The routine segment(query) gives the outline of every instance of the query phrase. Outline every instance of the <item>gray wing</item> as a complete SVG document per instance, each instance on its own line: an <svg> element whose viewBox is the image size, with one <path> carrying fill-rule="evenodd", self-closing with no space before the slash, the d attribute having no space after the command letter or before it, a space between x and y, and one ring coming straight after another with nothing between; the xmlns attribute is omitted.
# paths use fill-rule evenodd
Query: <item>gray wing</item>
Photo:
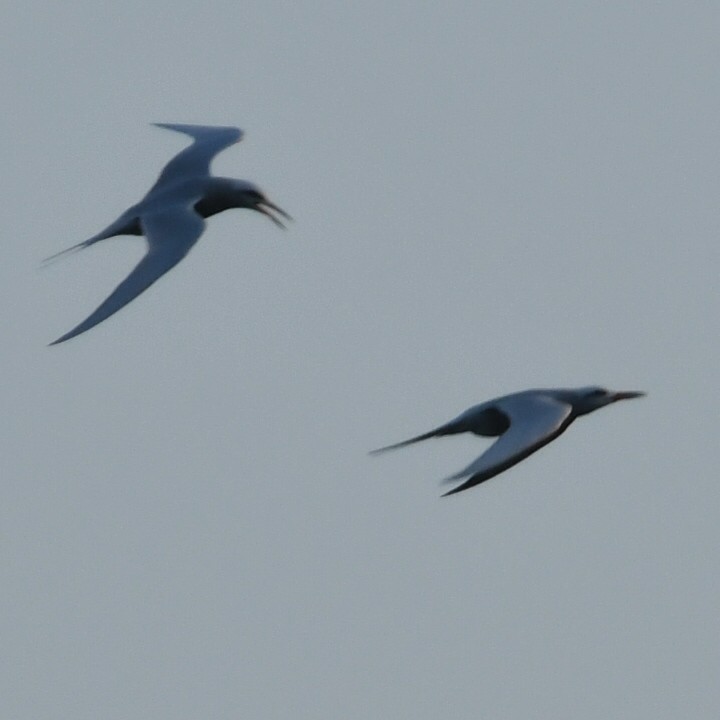
<svg viewBox="0 0 720 720"><path fill-rule="evenodd" d="M92 314L76 327L55 341L51 345L62 343L90 329L115 313L134 299L182 260L196 242L204 230L205 222L192 208L178 205L170 209L142 216L141 223L149 246L146 254L130 274Z"/></svg>
<svg viewBox="0 0 720 720"><path fill-rule="evenodd" d="M155 126L187 134L193 138L193 144L183 150L167 163L151 190L155 190L161 185L195 176L208 176L210 172L210 165L215 156L224 149L240 141L244 133L238 128L228 127L156 123Z"/></svg>
<svg viewBox="0 0 720 720"><path fill-rule="evenodd" d="M466 481L445 494L450 495L468 489L493 477L521 461L560 435L568 426L573 418L571 405L543 395L524 395L517 397L507 397L498 402L498 409L510 418L510 426L488 450L466 468L445 480L450 482L468 477Z"/></svg>

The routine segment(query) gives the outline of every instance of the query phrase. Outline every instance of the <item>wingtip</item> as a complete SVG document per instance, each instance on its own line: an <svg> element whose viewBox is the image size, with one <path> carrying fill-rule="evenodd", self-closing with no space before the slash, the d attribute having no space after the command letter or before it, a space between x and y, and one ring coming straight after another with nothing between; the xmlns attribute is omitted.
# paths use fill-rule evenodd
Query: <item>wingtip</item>
<svg viewBox="0 0 720 720"><path fill-rule="evenodd" d="M83 327L85 322L82 323L50 343L49 343L47 347L58 345L76 337L82 334L94 326L87 327Z"/></svg>
<svg viewBox="0 0 720 720"><path fill-rule="evenodd" d="M151 122L150 125L161 128L190 135L192 137L196 137L198 131L206 131L211 130L231 132L234 134L234 142L240 142L244 136L244 131L240 128L233 126L219 126L192 124Z"/></svg>
<svg viewBox="0 0 720 720"><path fill-rule="evenodd" d="M71 338L73 336L70 334L66 334L51 342L47 344L47 347L51 347L60 344Z"/></svg>
<svg viewBox="0 0 720 720"><path fill-rule="evenodd" d="M440 496L444 498L462 491L464 489L466 489L461 485L459 486L454 488L444 493Z"/></svg>
<svg viewBox="0 0 720 720"><path fill-rule="evenodd" d="M446 497L463 491L475 486L477 483L473 482L473 478L467 478L467 476L459 472L458 474L449 476L441 480L439 484L444 485L452 483L460 483L443 494L440 497Z"/></svg>

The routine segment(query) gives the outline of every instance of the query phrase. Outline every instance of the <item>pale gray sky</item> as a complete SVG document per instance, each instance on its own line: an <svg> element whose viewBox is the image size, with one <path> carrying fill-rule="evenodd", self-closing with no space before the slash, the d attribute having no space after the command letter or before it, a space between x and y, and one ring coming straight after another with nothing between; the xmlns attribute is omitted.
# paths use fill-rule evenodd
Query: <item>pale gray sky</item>
<svg viewBox="0 0 720 720"><path fill-rule="evenodd" d="M106 7L94 2L18 2L4 13L0 183L4 254L0 271L3 341L0 527L1 623L0 717L10 720L164 720L571 719L716 718L720 702L720 496L717 473L719 260L720 12L713 3L449 2L430 7L408 2L128 2ZM239 125L247 138L218 157L215 172L256 181L298 220L285 234L259 215L237 211L217 216L187 259L126 309L80 338L50 349L44 346L82 320L115 286L143 252L139 239L114 239L40 270L40 259L94 234L144 193L184 138L149 126L152 121ZM465 465L487 445L477 438L449 438L373 459L366 451L425 430L486 398L529 387L589 385L646 390L648 398L598 411L526 462L474 490L441 501L437 480Z"/></svg>

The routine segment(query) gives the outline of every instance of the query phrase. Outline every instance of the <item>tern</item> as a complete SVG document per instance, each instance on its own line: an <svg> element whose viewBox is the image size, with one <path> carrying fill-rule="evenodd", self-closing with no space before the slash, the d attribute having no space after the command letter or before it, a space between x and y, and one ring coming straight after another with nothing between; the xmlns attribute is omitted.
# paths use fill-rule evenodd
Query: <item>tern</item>
<svg viewBox="0 0 720 720"><path fill-rule="evenodd" d="M643 392L613 392L600 387L594 386L574 389L534 389L507 395L473 406L449 422L435 429L404 441L375 450L371 455L402 447L431 438L468 432L481 436L498 438L483 454L461 471L445 479L444 482L465 481L448 492L444 496L455 494L492 478L518 463L562 434L576 418L618 401L645 396Z"/></svg>
<svg viewBox="0 0 720 720"><path fill-rule="evenodd" d="M119 218L98 234L47 259L51 260L66 253L88 247L102 240L121 235L144 235L148 246L145 256L127 277L96 310L77 326L50 344L62 343L90 329L115 313L143 292L184 258L204 231L206 218L231 208L248 208L264 214L280 227L285 227L277 215L289 220L291 216L267 199L257 186L247 181L210 175L210 162L221 151L242 139L243 133L239 128L227 127L157 123L156 126L189 135L194 141L168 162L155 183L142 200L122 213Z"/></svg>

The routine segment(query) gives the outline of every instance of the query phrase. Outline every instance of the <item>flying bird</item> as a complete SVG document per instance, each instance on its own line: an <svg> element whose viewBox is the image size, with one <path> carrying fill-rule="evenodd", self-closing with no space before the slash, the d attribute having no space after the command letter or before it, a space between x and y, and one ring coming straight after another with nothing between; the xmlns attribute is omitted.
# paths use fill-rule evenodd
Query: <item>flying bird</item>
<svg viewBox="0 0 720 720"><path fill-rule="evenodd" d="M498 438L483 454L461 471L447 478L444 482L465 481L443 495L451 495L468 489L497 475L518 463L562 434L576 418L618 401L645 396L643 392L614 392L596 386L573 389L534 389L507 395L473 406L449 422L435 429L407 440L375 450L371 455L402 447L431 438L468 432L481 436Z"/></svg>
<svg viewBox="0 0 720 720"><path fill-rule="evenodd" d="M256 185L247 181L210 175L210 162L221 151L242 139L243 133L239 128L178 124L161 124L156 126L189 135L194 141L168 162L155 183L142 200L122 213L119 218L98 234L47 259L51 260L66 253L88 247L102 240L121 235L144 235L147 242L147 252L141 261L100 306L80 324L56 340L51 345L66 341L90 329L115 313L143 292L184 258L204 231L206 218L231 208L248 208L264 214L280 227L285 227L277 215L291 220L287 213L269 201Z"/></svg>

